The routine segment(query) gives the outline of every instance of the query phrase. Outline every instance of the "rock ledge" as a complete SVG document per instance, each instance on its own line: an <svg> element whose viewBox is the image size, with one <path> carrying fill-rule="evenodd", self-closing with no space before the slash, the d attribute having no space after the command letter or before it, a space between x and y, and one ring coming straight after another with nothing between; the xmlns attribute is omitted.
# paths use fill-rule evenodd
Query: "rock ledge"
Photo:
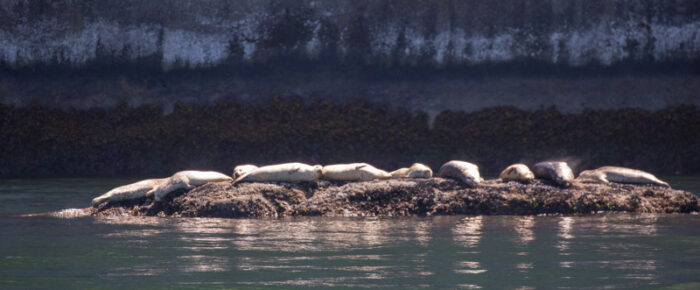
<svg viewBox="0 0 700 290"><path fill-rule="evenodd" d="M230 218L305 216L398 216L421 215L491 215L588 214L600 212L691 213L700 211L698 198L690 192L650 185L612 184L608 185L580 184L565 189L540 180L527 184L489 179L474 189L452 180L439 178L380 180L365 182L337 182L321 181L313 183L241 183L233 185L229 182L211 183L190 190L173 193L162 202L156 203L147 198L133 201L106 204L84 210L95 216L123 216L221 217Z"/></svg>

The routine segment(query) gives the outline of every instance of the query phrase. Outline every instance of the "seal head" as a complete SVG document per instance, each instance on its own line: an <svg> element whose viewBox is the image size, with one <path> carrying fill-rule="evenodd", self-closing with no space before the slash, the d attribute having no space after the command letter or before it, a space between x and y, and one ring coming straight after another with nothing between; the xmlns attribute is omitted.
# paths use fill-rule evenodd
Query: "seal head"
<svg viewBox="0 0 700 290"><path fill-rule="evenodd" d="M247 164L243 165L239 165L234 168L232 176L234 180L240 177L257 169L259 168L255 165L250 164Z"/></svg>

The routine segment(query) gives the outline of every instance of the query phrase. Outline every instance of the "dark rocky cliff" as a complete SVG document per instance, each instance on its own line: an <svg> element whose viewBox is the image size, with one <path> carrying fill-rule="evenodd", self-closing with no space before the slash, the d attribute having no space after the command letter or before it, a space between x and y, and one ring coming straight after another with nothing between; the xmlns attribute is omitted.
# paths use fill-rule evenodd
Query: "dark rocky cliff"
<svg viewBox="0 0 700 290"><path fill-rule="evenodd" d="M575 1L379 1L308 1L211 0L141 1L41 1L5 0L0 7L0 59L13 68L34 64L63 64L79 66L95 62L157 62L165 68L214 66L241 63L267 64L285 58L383 66L455 66L522 61L533 61L574 66L594 64L608 65L620 62L664 62L697 60L700 48L700 2L692 0L668 1L615 0Z"/></svg>
<svg viewBox="0 0 700 290"><path fill-rule="evenodd" d="M260 1L256 0L94 1L5 0L0 3L0 103L24 105L34 101L53 107L103 107L125 102L132 105L157 104L170 109L175 102L209 104L218 99L234 99L242 103L265 102L275 95L292 95L310 99L331 99L337 102L361 100L427 112L432 118L446 109L472 111L504 104L530 110L553 105L564 111L634 107L652 110L683 104L700 104L698 68L700 64L700 2L692 0L664 1L619 0L571 1L390 1Z"/></svg>
<svg viewBox="0 0 700 290"><path fill-rule="evenodd" d="M632 0L414 1L368 0L340 1L184 0L162 1L108 0L95 1L0 0L0 155L0 176L106 176L172 174L175 170L196 167L228 171L232 165L248 162L263 164L296 160L319 163L367 161L390 169L419 161L437 166L451 159L472 160L493 175L510 163L575 156L583 167L617 164L666 174L699 172L700 38L700 0Z"/></svg>

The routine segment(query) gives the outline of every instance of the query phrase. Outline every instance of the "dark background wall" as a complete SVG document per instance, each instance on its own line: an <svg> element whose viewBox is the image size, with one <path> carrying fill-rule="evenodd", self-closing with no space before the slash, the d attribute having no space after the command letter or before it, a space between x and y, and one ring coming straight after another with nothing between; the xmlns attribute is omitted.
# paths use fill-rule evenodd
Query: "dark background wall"
<svg viewBox="0 0 700 290"><path fill-rule="evenodd" d="M420 161L435 167L450 159L472 160L492 175L510 163L557 158L569 160L579 170L610 163L668 174L700 173L700 109L700 0L488 1L266 1L254 0L96 1L0 0L0 130L0 176L84 176L165 175L184 168L210 168L228 172L234 164L280 162L298 160L313 163L367 161L389 169Z"/></svg>
<svg viewBox="0 0 700 290"><path fill-rule="evenodd" d="M274 95L294 95L312 99L329 98L341 102L357 99L427 111L433 116L446 109L476 110L497 105L513 105L526 109L554 105L565 111L606 108L635 107L656 110L671 105L698 104L700 87L700 1L690 0L496 1L262 1L258 0L92 1L5 0L0 3L0 85L0 102L20 105L35 101L51 106L77 107L110 106L123 102L135 105L156 103L172 109L174 102L205 103L228 97L245 103L268 100Z"/></svg>
<svg viewBox="0 0 700 290"><path fill-rule="evenodd" d="M594 64L608 65L623 61L646 62L664 62L696 60L700 49L699 20L700 2L692 0L615 0L569 1L565 0L485 1L369 1L365 0L307 1L214 0L138 1L98 1L4 0L0 6L0 57L8 66L17 67L33 64L64 64L78 66L94 62L142 62L142 58L151 59L168 69L180 67L199 67L238 63L266 64L281 58L289 58L384 66L455 66L522 61L528 60L575 66Z"/></svg>

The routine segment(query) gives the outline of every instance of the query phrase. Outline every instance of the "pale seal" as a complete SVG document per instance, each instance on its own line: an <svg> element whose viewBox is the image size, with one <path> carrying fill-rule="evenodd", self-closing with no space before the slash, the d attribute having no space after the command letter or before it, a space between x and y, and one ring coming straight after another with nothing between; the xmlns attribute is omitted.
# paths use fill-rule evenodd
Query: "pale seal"
<svg viewBox="0 0 700 290"><path fill-rule="evenodd" d="M213 171L202 171L189 170L177 172L154 189L154 196L156 201L160 201L173 191L180 189L189 189L211 182L219 182L232 180L232 178L222 173Z"/></svg>
<svg viewBox="0 0 700 290"><path fill-rule="evenodd" d="M327 180L346 181L367 181L377 179L387 179L391 178L391 174L366 163L352 163L350 164L337 164L324 166L322 172L322 178Z"/></svg>
<svg viewBox="0 0 700 290"><path fill-rule="evenodd" d="M258 169L258 167L254 165L250 164L246 164L244 165L239 165L234 168L232 176L234 180L240 177L257 169Z"/></svg>
<svg viewBox="0 0 700 290"><path fill-rule="evenodd" d="M423 164L419 163L414 163L408 168L401 168L397 170L391 172L390 174L392 178L431 178L433 173L431 169L427 166Z"/></svg>
<svg viewBox="0 0 700 290"><path fill-rule="evenodd" d="M513 164L504 169L498 177L504 181L513 181L528 182L533 180L535 176L533 172L524 164L517 163L519 164Z"/></svg>
<svg viewBox="0 0 700 290"><path fill-rule="evenodd" d="M149 179L130 184L117 187L104 194L97 197L92 200L92 205L97 206L105 202L114 202L126 200L136 199L152 195L157 187L166 182L169 178L162 178L160 179Z"/></svg>
<svg viewBox="0 0 700 290"><path fill-rule="evenodd" d="M469 162L453 160L446 163L440 167L438 173L438 177L448 178L455 179L464 183L471 187L474 187L483 181L483 179L480 175L478 166Z"/></svg>
<svg viewBox="0 0 700 290"><path fill-rule="evenodd" d="M316 165L312 166L307 164L299 163L285 163L283 164L263 166L236 178L235 183L244 181L251 182L293 182L316 181L321 177L322 167L321 165Z"/></svg>
<svg viewBox="0 0 700 290"><path fill-rule="evenodd" d="M550 180L554 182L558 185L564 187L570 187L574 179L574 175L572 170L566 162L547 161L535 164L532 170L536 178L546 179Z"/></svg>
<svg viewBox="0 0 700 290"><path fill-rule="evenodd" d="M588 183L601 183L606 184L611 182L618 183L641 184L652 184L666 187L670 187L669 184L659 179L652 174L644 171L628 168L612 166L606 166L591 170L586 170L580 173L576 180L577 182Z"/></svg>

